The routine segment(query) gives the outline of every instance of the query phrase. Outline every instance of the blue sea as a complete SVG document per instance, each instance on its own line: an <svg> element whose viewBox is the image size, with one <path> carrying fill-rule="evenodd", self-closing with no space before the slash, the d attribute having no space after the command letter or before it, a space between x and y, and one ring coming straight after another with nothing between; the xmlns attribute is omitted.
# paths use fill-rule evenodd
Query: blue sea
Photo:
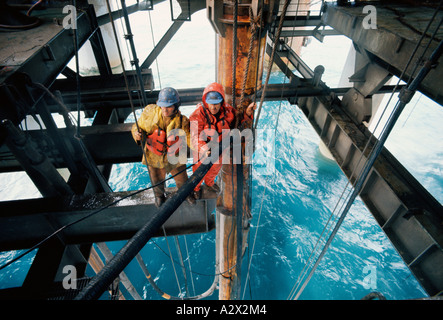
<svg viewBox="0 0 443 320"><path fill-rule="evenodd" d="M276 135L269 143L257 145L252 168L252 216L248 248L243 259L241 299L287 300L293 297L293 289L330 216L347 186L347 180L337 164L321 154L319 149L320 139L298 107L287 102L264 102L258 127ZM380 292L388 299L411 299L425 297L426 293L411 273L377 223L360 199L356 199L337 235L299 299L308 300L359 300L372 291ZM443 202L443 144L443 131L439 123L443 116L443 109L419 94L408 105L386 145L389 149L439 201ZM201 294L211 286L215 273L215 229L209 233L179 236L178 240L186 268L186 280L178 262L177 248L173 237L151 239L140 253L159 288L168 294L181 297ZM192 16L192 22L186 22L152 67L157 88L171 86L178 88L203 87L215 80L215 37L203 11ZM302 56L312 69L320 63L326 68L323 80L331 87L337 86L350 44L349 40L339 36L326 38L323 44L314 39L302 52ZM137 190L151 185L147 169L140 163L114 165L109 183L114 191ZM25 174L15 173L1 175L0 200L40 197ZM21 285L35 252L0 272L0 288ZM150 300L162 299L147 281L135 260L124 270L142 298ZM136 43L142 61L153 46L145 23L133 28L134 36L144 34ZM168 14L169 6L159 4L152 19L157 41L166 28L160 17ZM20 252L0 252L0 264L9 260ZM278 83L286 81L280 72L272 72L271 82ZM125 241L107 243L114 254L124 245ZM196 106L181 106L182 113L189 115ZM136 17L142 21L148 18L146 11ZM218 299L218 290L206 299ZM87 59L80 56L80 64ZM172 179L167 185L175 185ZM132 115L127 121L134 122Z"/></svg>

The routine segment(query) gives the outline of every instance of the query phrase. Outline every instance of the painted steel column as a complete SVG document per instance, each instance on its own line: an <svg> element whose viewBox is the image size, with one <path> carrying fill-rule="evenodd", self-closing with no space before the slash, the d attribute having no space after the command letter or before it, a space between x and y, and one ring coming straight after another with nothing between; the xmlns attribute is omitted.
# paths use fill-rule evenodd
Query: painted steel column
<svg viewBox="0 0 443 320"><path fill-rule="evenodd" d="M217 215L219 239L217 246L220 261L219 266L219 300L231 300L240 299L241 279L240 275L242 258L249 228L250 210L248 201L249 197L249 167L244 158L244 145L242 144L242 157L239 165L232 162L232 148L230 163L223 165L218 178L219 184L222 191L217 200ZM251 37L250 8L257 8L256 1L252 1L252 4L238 4L236 57L235 64L236 74L233 76L234 20L234 2L227 2L223 4L222 13L217 13L218 21L213 21L214 25L220 26L223 31L218 33L217 72L217 82L223 85L228 103L232 105L234 100L236 105L232 106L237 109L237 116L242 118L244 109L254 100L256 90L260 90L262 85L263 61L265 49L265 39L266 32L262 32L262 37L256 36L252 48L246 82L244 80L248 58L249 46ZM244 102L239 106L243 87L244 82ZM235 79L235 91L232 90Z"/></svg>

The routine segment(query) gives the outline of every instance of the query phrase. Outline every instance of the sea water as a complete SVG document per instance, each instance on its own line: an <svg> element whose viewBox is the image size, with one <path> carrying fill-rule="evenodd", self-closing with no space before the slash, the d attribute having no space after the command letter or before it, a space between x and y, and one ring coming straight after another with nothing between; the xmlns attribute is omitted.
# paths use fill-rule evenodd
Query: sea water
<svg viewBox="0 0 443 320"><path fill-rule="evenodd" d="M292 298L293 290L319 238L330 216L347 186L347 180L338 165L323 156L319 150L320 139L303 114L296 106L283 102L264 102L258 127L276 138L264 145L258 145L252 166L251 207L252 216L248 247L242 265L241 299L267 299L276 300ZM299 299L360 299L370 292L379 291L388 299L407 299L424 297L426 294L361 201L357 198L327 252ZM140 253L159 288L170 295L182 297L200 294L209 288L217 272L215 268L215 230L211 232L177 237L186 269L186 279L181 269L175 239L171 237L151 239ZM435 119L442 119L442 109L420 96L410 103L388 141L387 146L441 203L443 186L442 169L442 130ZM203 87L215 80L215 36L202 11L192 16L192 22L186 22L160 56L156 64L152 66L157 87L172 86L176 88ZM331 87L337 86L350 42L342 37L326 38L322 45L313 39L301 54L312 70L318 63L327 67L323 79ZM140 163L113 165L109 184L114 191L137 190L151 185L147 169ZM40 196L25 174L11 173L1 177L1 200ZM0 288L21 285L35 252L0 272ZM124 271L143 299L162 299L147 281L135 259ZM140 52L150 52L150 32L135 26L133 30L135 35L143 33L143 40L136 43ZM421 134L431 137L430 143L420 144L420 153L410 152ZM159 14L152 17L158 40L162 31L158 31L163 24ZM280 72L272 72L271 82L280 83L287 81ZM20 252L2 252L0 258L1 263L8 261ZM115 254L127 241L107 243ZM195 106L181 106L182 113L189 116ZM168 7L159 5L156 9L167 13ZM218 299L217 290L207 299ZM147 19L146 13L140 13L139 19ZM23 192L23 185L29 185L27 193ZM173 186L175 181L169 180L166 186ZM134 122L132 114L126 122ZM93 276L93 272L88 267L88 275ZM126 297L130 298L121 285ZM318 247L322 249L323 240ZM426 117L421 113L426 110Z"/></svg>

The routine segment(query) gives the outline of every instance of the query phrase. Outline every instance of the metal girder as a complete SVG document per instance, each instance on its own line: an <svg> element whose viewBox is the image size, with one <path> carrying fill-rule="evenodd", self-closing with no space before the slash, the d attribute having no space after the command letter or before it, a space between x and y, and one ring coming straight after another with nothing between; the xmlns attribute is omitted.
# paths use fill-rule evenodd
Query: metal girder
<svg viewBox="0 0 443 320"><path fill-rule="evenodd" d="M443 271L440 267L443 263L443 209L440 203L421 186L421 184L384 148L370 171L361 192L360 196L408 266L428 293L433 296L443 289ZM369 143L368 148L363 152L371 134L366 130L356 124L356 120L350 117L342 102L333 94L298 97L297 104L302 110L349 180L354 183L369 154L373 147L374 143ZM389 76L389 72L374 65L361 66L350 80L358 84L353 88L344 88L345 99L350 97L354 91L364 98L380 92ZM314 79L314 73L292 50L283 43L281 49L277 52L280 58L286 58L306 80ZM321 80L318 87L319 91L328 92L328 87ZM371 55L367 61L371 61Z"/></svg>
<svg viewBox="0 0 443 320"><path fill-rule="evenodd" d="M8 150L10 150L18 164L21 168L25 170L30 178L39 190L43 196L51 197L59 195L68 195L74 193L69 186L64 180L48 158L37 146L32 139L30 139L9 120L3 120L0 129L6 132L6 145Z"/></svg>
<svg viewBox="0 0 443 320"><path fill-rule="evenodd" d="M132 124L129 123L125 124L120 124L98 125L81 128L82 141L88 150L94 161L98 165L133 162L137 162L141 161L142 155L141 149L134 141L130 132ZM17 160L13 159L12 155L6 160L0 160L0 172L14 171L18 171L22 170L20 164ZM31 137L34 142L45 138L46 132L43 130L30 130L26 133ZM60 157L58 153L50 153L48 155L56 167L63 168L67 166ZM59 134L64 140L68 140L71 133L68 129L58 129ZM0 153L7 157L10 150L4 145L0 147Z"/></svg>
<svg viewBox="0 0 443 320"><path fill-rule="evenodd" d="M375 62L400 78L417 44L419 39L435 10L436 9L423 6L419 8L410 6L397 6L390 8L389 5L377 6L377 29L365 28L363 21L366 15L362 13L362 6L336 6L328 4L322 18L324 24L332 27L349 38ZM421 84L418 90L439 104L443 104L443 95L441 91L441 80L443 76L443 65L440 63L430 72ZM412 63L403 75L402 80L407 81L416 75L412 73L416 64L420 64L419 57L424 51L434 30L443 16L443 12L440 9L428 32L428 37L425 37L412 60ZM424 57L425 59L437 46L443 34L441 30L436 33L436 38L429 44L429 48ZM416 30L410 27L411 23L416 26Z"/></svg>
<svg viewBox="0 0 443 320"><path fill-rule="evenodd" d="M420 184L385 148L373 166L362 190L360 196L411 270L430 295L435 295L443 289L443 269L439 266L443 265L443 208ZM351 182L355 181L356 177L366 161L373 144L372 142L363 155L363 151L369 137L362 133L352 120L341 110L340 101L319 97L299 98L298 105L305 114L312 125L332 154L340 167Z"/></svg>
<svg viewBox="0 0 443 320"><path fill-rule="evenodd" d="M158 56L165 47L184 23L184 20L176 20L165 33L158 43L155 46L143 63L142 62L141 68L144 69L149 68L153 62L157 59Z"/></svg>
<svg viewBox="0 0 443 320"><path fill-rule="evenodd" d="M35 199L0 202L0 223L2 230L0 237L0 251L15 250L31 247L63 226L82 218L99 209L109 205L124 197L129 196L120 202L86 219L63 230L59 235L65 245L129 239L150 220L154 218L159 209L154 206L154 196L152 190L148 190L129 197L135 191L79 195L64 197ZM197 201L196 205L190 205L185 200L164 225L167 235L174 235L207 232L216 227L212 213L215 208L216 197L206 192L203 198ZM166 188L167 193L175 192L176 188ZM154 236L164 236L161 228Z"/></svg>
<svg viewBox="0 0 443 320"><path fill-rule="evenodd" d="M205 8L206 4L206 0L199 0L183 3L179 2L182 11L176 19L172 18L174 22L172 24L155 46L143 63L141 65L141 69L148 68L153 63L161 52L166 46L183 24L186 21L190 21L191 15L200 10ZM172 3L171 5L171 15L172 13ZM183 9L184 6L187 9Z"/></svg>
<svg viewBox="0 0 443 320"><path fill-rule="evenodd" d="M0 75L0 99L3 103L0 109L0 119L8 118L15 124L20 123L33 104L43 96L43 92L27 89L24 79L28 78L34 83L41 83L48 88L69 62L75 53L72 29L68 29L53 21L62 21L65 16L60 9L47 9L47 13L42 20L42 25L26 32L0 33L0 41L3 45L0 49L0 56L5 67ZM77 16L77 34L79 47L85 43L97 29L96 24L93 20L94 14L93 7L89 6L85 12L79 12Z"/></svg>
<svg viewBox="0 0 443 320"><path fill-rule="evenodd" d="M6 64L9 68L0 74L0 82L8 83L8 78L16 72L26 73L34 82L42 83L47 87L54 81L74 55L75 51L71 29L66 29L61 25L54 23L54 19L63 20L64 16L61 8L56 10L51 10L52 13L48 13L41 26L30 32L22 33L19 32L2 40L4 46L17 50L15 54L16 59ZM88 12L93 9L91 5L86 12L79 12L77 18L77 31L79 46L86 42L89 38L96 30L90 18L96 16ZM20 47L17 47L17 41L20 41ZM37 46L34 41L39 41Z"/></svg>
<svg viewBox="0 0 443 320"><path fill-rule="evenodd" d="M315 16L307 15L286 15L284 18L283 24L283 28L303 27L308 26L314 26L314 27L320 24L321 22L321 15L313 15ZM280 20L280 16L278 16L275 20L275 21L279 21Z"/></svg>
<svg viewBox="0 0 443 320"><path fill-rule="evenodd" d="M104 113L106 123L109 117L108 115L114 108L118 109L118 106L128 107L122 103L129 103L126 98L122 97L122 102L106 103L94 106L98 112L94 121L96 125L85 127L81 127L80 131L82 136L83 141L94 161L98 165L117 163L140 162L142 155L140 147L135 144L130 133L132 123L108 124L101 123L101 114ZM300 79L300 85L296 88L292 87L288 84L284 85L280 84L269 84L266 93L265 101L277 101L282 99L286 99L291 102L296 102L297 98L309 96L319 96L331 93L341 96L351 89L349 88L334 88L327 90L309 84L310 80ZM22 169L19 163L14 157L5 144L0 147L0 172L20 171ZM179 90L182 100L196 104L201 98L202 87L197 89ZM60 154L53 152L47 155L57 168L61 168L67 166ZM43 140L46 134L46 130L28 130L27 132L34 141ZM63 128L58 130L59 135L64 139L68 139L71 134L68 129ZM380 93L391 93L395 86L384 86L377 91ZM157 95L148 95L154 104ZM75 106L73 104L71 112L75 110ZM53 112L58 111L53 105ZM402 86L395 89L400 90Z"/></svg>
<svg viewBox="0 0 443 320"><path fill-rule="evenodd" d="M112 75L112 70L109 59L104 41L102 36L101 29L99 28L96 16L94 15L91 19L92 24L95 31L90 38L90 42L100 75Z"/></svg>
<svg viewBox="0 0 443 320"><path fill-rule="evenodd" d="M100 110L117 108L129 108L131 107L126 89L121 75L114 75L113 78L105 79L99 82L97 77L82 77L82 83L86 84L81 92L81 99L85 110ZM275 53L280 57L289 58L291 63L295 65L305 75L307 79L301 79L288 70L287 75L295 80L298 84L298 96L309 95L322 95L332 91L340 95L344 94L350 87L342 88L329 88L322 82L317 86L313 86L310 81L314 74L304 62L300 61L298 56L283 51ZM55 91L60 91L64 103L70 111L76 111L76 96L77 92L73 89L74 80L70 79L57 79L51 89ZM267 92L264 100L275 100L278 98L288 99L294 97L297 93L287 84L273 84L268 86L271 92ZM177 89L183 106L184 105L196 105L200 102L204 88L189 88L187 89ZM134 90L130 92L134 107L137 109L144 107L135 91L136 87L130 87ZM159 90L154 90L146 92L148 104L156 103L158 96ZM58 106L50 98L46 98L46 102L51 109L51 112L58 112ZM376 93L384 93L394 86L383 86ZM257 91L257 97L261 97L261 91ZM150 73L145 76L152 76ZM150 80L146 77L146 81Z"/></svg>

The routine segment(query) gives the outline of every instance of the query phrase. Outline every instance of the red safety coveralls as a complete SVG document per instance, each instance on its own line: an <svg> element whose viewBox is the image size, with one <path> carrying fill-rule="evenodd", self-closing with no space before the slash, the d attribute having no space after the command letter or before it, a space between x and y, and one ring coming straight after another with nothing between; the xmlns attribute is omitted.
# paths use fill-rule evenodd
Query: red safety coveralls
<svg viewBox="0 0 443 320"><path fill-rule="evenodd" d="M222 85L217 83L212 83L206 87L203 93L202 102L198 104L195 111L190 115L189 119L191 123L191 143L194 155L194 162L198 161L200 156L206 152L209 148L207 145L208 141L201 140L200 135L203 130L217 130L220 140L222 136L222 129L232 129L235 124L235 109L225 101L225 93ZM218 91L223 97L219 113L216 115L212 115L208 108L206 101L206 94L212 91ZM195 187L194 191L199 191L201 187L201 183L204 182L207 186L211 187L214 185L215 179L221 168L222 164L221 158L216 164L215 162L200 183ZM252 121L252 117L247 116L244 112L242 123L246 121ZM198 121L198 130L192 130L192 121ZM193 167L193 171L195 172L202 162L198 162Z"/></svg>

